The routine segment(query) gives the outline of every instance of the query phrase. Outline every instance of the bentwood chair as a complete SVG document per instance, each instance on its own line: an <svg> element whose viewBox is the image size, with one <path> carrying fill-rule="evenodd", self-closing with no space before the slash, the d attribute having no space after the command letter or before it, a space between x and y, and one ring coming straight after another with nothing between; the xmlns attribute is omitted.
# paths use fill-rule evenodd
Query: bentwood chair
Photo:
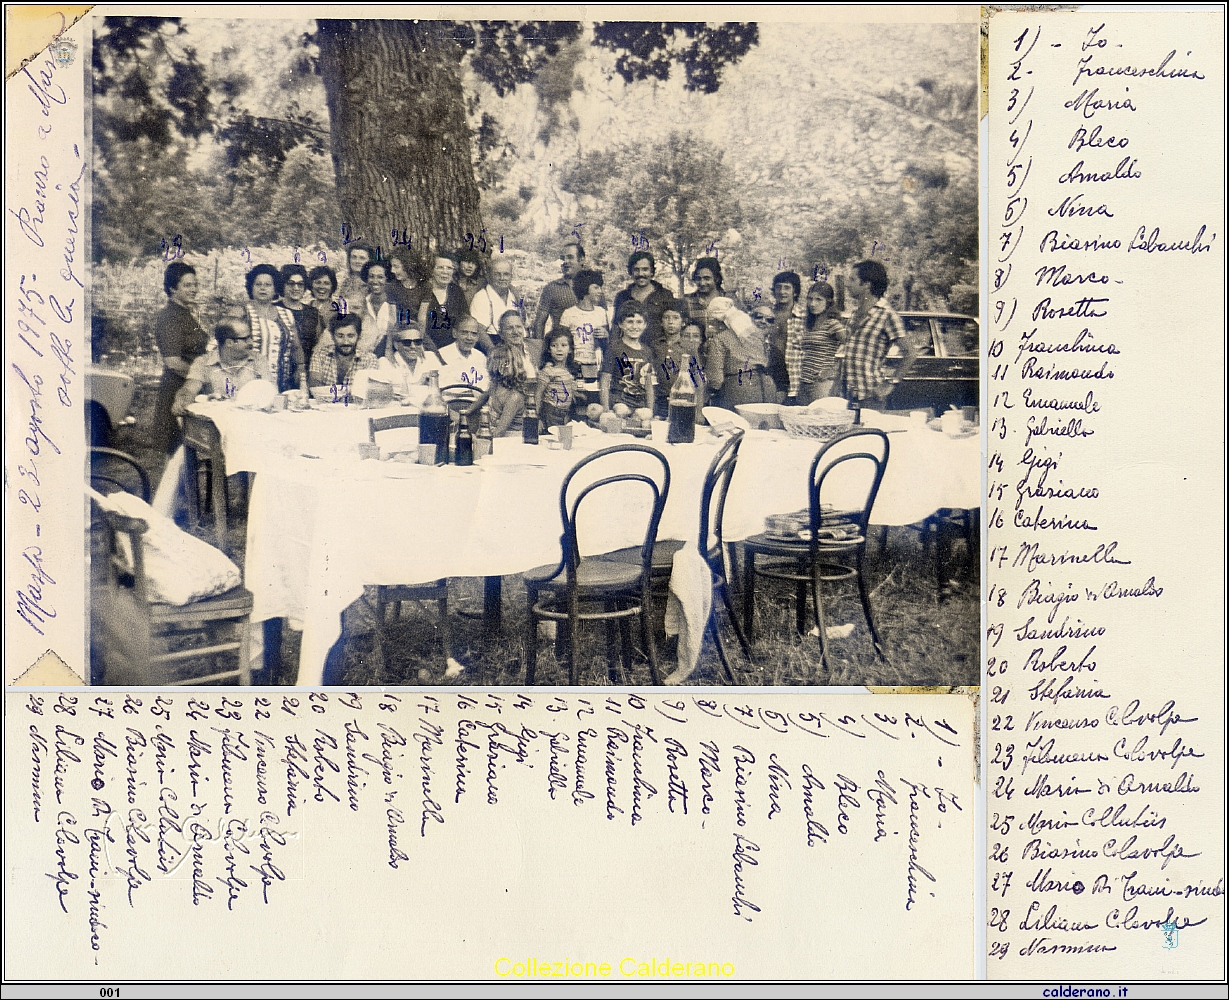
<svg viewBox="0 0 1229 1000"><path fill-rule="evenodd" d="M467 383L456 383L441 387L439 391L445 403L455 415L466 411L485 394L484 390Z"/></svg>
<svg viewBox="0 0 1229 1000"><path fill-rule="evenodd" d="M173 685L209 684L234 678L242 685L250 685L249 624L254 596L241 586L219 595L196 600L182 606L151 601L146 573L143 539L149 524L141 518L124 515L105 506L105 497L94 493L91 506L100 514L101 537L98 545L92 545L91 596L91 682ZM235 668L184 676L179 668L188 662L204 660L215 666L217 655L234 652L238 654ZM148 492L147 480L142 476L144 491ZM121 535L129 540L126 546L120 543ZM205 646L196 641L203 634Z"/></svg>
<svg viewBox="0 0 1229 1000"><path fill-rule="evenodd" d="M398 413L382 417L373 417L368 419L369 435L369 441L372 445L377 443L377 435L387 431L403 430L417 427L419 422L419 413Z"/></svg>
<svg viewBox="0 0 1229 1000"><path fill-rule="evenodd" d="M451 651L448 611L447 578L431 582L412 585L378 585L373 588L374 634L374 650L376 661L376 677L374 683L380 683L387 661L389 613L391 608L394 622L401 617L403 601L438 601L440 609L440 631L446 670ZM369 418L369 441L375 445L379 433L418 426L418 413L400 413L376 418Z"/></svg>
<svg viewBox="0 0 1229 1000"><path fill-rule="evenodd" d="M724 604L742 649L750 661L750 647L733 606L729 590L723 527L724 508L745 431L737 428L719 448L706 473L702 491L699 518L698 549L713 572L713 588ZM651 572L654 581L668 581L673 567L673 558L685 543L675 540L658 540L653 549ZM717 621L717 611L714 605L707 626L712 636L726 677L732 683L737 683L728 660ZM612 554L608 558L626 562L635 562L639 554L637 549L625 549Z"/></svg>
<svg viewBox="0 0 1229 1000"><path fill-rule="evenodd" d="M650 624L652 555L658 527L671 485L669 465L663 454L646 445L626 444L603 449L579 461L565 477L560 493L562 557L558 564L536 567L524 575L528 593L528 629L526 639L526 684L535 683L538 620L554 621L566 633L557 644L568 660L569 684L577 683L579 625L587 621L607 621L608 643L614 637L609 630L617 624L624 640L620 666L625 678L631 660L630 619L639 618L653 684L662 683ZM635 564L580 554L577 523L579 511L595 497L609 495L614 487L624 486L616 493L626 499L628 483L644 489L650 502L643 541Z"/></svg>
<svg viewBox="0 0 1229 1000"><path fill-rule="evenodd" d="M806 633L806 607L808 586L814 604L823 670L828 670L827 632L821 597L821 583L855 578L865 618L878 656L886 660L872 615L863 567L869 519L889 457L889 441L885 432L865 427L842 435L820 448L810 466L808 482L810 502L808 539L786 539L762 533L744 541L744 630L748 641L754 636L754 605L756 576L793 582L795 586L797 631ZM856 509L834 513L822 504L824 482L837 469L845 476L855 467L866 474L867 486L864 503ZM757 567L756 557L768 557L773 561Z"/></svg>
<svg viewBox="0 0 1229 1000"><path fill-rule="evenodd" d="M113 448L96 446L90 448L91 469L90 474L93 488L104 495L119 490L136 494L148 504L151 498L150 480L146 471L132 456Z"/></svg>

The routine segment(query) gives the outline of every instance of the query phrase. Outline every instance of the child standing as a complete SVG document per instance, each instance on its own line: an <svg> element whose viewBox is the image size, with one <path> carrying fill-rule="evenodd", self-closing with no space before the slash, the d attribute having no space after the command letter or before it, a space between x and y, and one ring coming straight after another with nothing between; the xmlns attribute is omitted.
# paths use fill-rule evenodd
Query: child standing
<svg viewBox="0 0 1229 1000"><path fill-rule="evenodd" d="M547 358L540 367L536 393L536 402L542 429L565 424L570 420L573 407L578 404L578 388L574 363L570 360L573 345L572 336L562 325L548 334L546 346Z"/></svg>
<svg viewBox="0 0 1229 1000"><path fill-rule="evenodd" d="M622 307L619 318L619 337L612 343L602 366L600 384L601 404L605 410L619 403L624 403L631 411L641 408L653 409L657 362L653 350L640 340L648 326L644 306L630 298Z"/></svg>
<svg viewBox="0 0 1229 1000"><path fill-rule="evenodd" d="M573 346L573 358L584 388L596 398L599 386L598 379L604 353L609 342L610 322L605 303L603 275L596 270L582 269L571 279L578 304L565 310L559 324L572 332Z"/></svg>
<svg viewBox="0 0 1229 1000"><path fill-rule="evenodd" d="M801 341L802 358L799 402L804 406L829 395L839 366L836 354L845 336L845 328L837 315L835 307L835 292L830 284L821 281L812 285L808 293L806 315Z"/></svg>

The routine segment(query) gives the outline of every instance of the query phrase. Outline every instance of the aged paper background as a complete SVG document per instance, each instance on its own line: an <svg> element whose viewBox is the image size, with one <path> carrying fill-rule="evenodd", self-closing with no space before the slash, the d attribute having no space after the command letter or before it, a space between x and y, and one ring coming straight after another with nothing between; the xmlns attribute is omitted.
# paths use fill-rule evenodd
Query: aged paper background
<svg viewBox="0 0 1229 1000"><path fill-rule="evenodd" d="M1224 13L1079 12L995 14L990 21L989 266L988 378L987 649L988 975L1005 978L1220 978L1224 977ZM1115 345L1113 353L1066 353L1084 329L1084 344ZM1098 545L1112 557L1072 564L1048 558L1096 553ZM1056 381L1049 371L1098 373Z"/></svg>
<svg viewBox="0 0 1229 1000"><path fill-rule="evenodd" d="M117 935L115 976L303 974L488 976L489 951L503 935L512 956L554 941L616 962L624 956L593 945L631 932L645 958L681 957L678 948L726 948L716 959L737 964L740 976L970 976L973 968L972 703L964 697L890 699L862 697L857 711L895 712L898 720L936 705L962 734L961 759L941 762L949 788L963 788L962 836L952 836L930 864L945 884L942 915L928 922L922 937L900 932L887 915L901 908L900 889L859 847L848 862L824 872L812 898L798 897L806 849L784 843L767 892L783 905L784 938L756 932L736 945L715 913L705 914L711 892L690 853L695 839L645 825L631 839L601 829L581 829L533 806L530 795L509 803L506 828L472 827L459 842L439 847L413 875L413 895L392 889L377 860L359 860L350 834L323 818L312 840L314 855L299 855L285 884L287 924L246 916L243 931L224 914L194 926L201 949L193 956L182 947L186 927L174 913L199 920L180 884L159 889L166 899ZM85 575L80 558L84 524L80 485L85 461L80 410L55 398L58 387L79 405L82 383L66 386L65 360L44 349L38 393L15 394L10 378L6 412L7 624L20 626L6 629L5 682L63 688L86 669ZM7 158L9 190L47 203L39 247L10 214L6 240L7 353L19 359L15 305L24 286L67 306L75 273L84 277L89 255L80 216L69 221L67 191L89 159L86 135L90 18L60 36L77 43L76 59L67 67L40 66L41 56L8 81L6 126L12 150L52 149L45 163L21 154ZM58 909L34 920L6 925L6 962L10 975L97 974L89 966L88 935L49 929L61 915ZM8 787L28 801L28 750L25 694L6 697L6 758L15 771ZM428 937L459 922L486 929L488 948L441 937L429 963L405 962L407 929L420 926ZM54 327L64 353L85 357L88 280ZM13 452L30 434L45 456L54 442L58 458L28 471L39 476L41 491L23 501L15 490L25 484ZM876 20L976 21L976 7L939 7L869 14ZM24 864L10 867L9 891L44 891L45 843ZM608 904L574 927L567 909L578 881L599 886ZM6 848L13 859L32 849L13 810L7 810ZM840 696L772 696L782 710L808 712L819 697L849 712ZM848 747L828 756L825 768L867 769L875 760ZM836 8L823 12L828 20L865 20L866 11ZM278 948L253 951L234 944L271 934ZM307 966L271 965L270 951L300 956ZM764 18L762 8L728 8L723 18ZM928 776L941 764L928 747L916 760ZM768 13L773 19L802 20L814 15L801 8ZM324 913L350 923L337 934L322 932ZM382 836L378 819L368 815L362 837L374 842ZM70 222L79 228L67 263L63 237ZM694 18L694 8L662 9L662 17ZM356 15L387 16L388 10L354 8ZM533 842L556 850L542 855L525 850ZM584 17L619 15L586 7ZM673 956L655 954L663 943L672 943ZM450 8L431 8L427 16L449 16ZM27 595L19 607L12 595L17 586ZM575 858L583 851L587 865L578 873ZM913 740L898 752L910 761ZM576 16L576 11L559 8L555 16ZM864 864L877 866L868 883ZM49 335L31 345L46 349ZM209 7L215 17L234 12ZM556 939L552 922L567 932Z"/></svg>

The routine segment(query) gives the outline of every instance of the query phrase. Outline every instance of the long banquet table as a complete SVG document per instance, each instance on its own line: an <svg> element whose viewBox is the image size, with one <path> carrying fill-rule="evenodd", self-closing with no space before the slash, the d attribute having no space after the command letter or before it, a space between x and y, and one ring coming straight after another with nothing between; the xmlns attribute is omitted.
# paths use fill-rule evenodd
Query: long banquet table
<svg viewBox="0 0 1229 1000"><path fill-rule="evenodd" d="M496 440L494 453L470 468L435 467L360 458L357 445L368 440L368 418L394 412L340 407L296 413L242 410L229 403L201 403L191 411L218 427L228 473L256 472L248 510L245 585L254 594L253 624L280 617L303 631L297 683L320 685L327 653L341 633L341 612L362 594L365 585L418 583L445 577L495 577L517 573L560 559L559 489L565 474L580 458L600 448L635 439L581 428L570 452L528 445L510 437ZM890 461L870 520L877 525L915 524L942 508L976 508L980 502L980 438L952 439L904 420L867 414L892 428ZM725 540L735 542L762 531L766 515L802 509L808 505L806 475L818 443L791 438L780 431L749 431L744 441L726 504ZM672 485L657 537L695 540L703 478L719 444L717 437L698 427L696 444L654 444L670 463ZM582 552L595 553L640 544L644 519L635 515L643 495L600 500L581 525ZM825 483L825 502L841 507L858 505L865 492L865 480L851 468L849 476Z"/></svg>

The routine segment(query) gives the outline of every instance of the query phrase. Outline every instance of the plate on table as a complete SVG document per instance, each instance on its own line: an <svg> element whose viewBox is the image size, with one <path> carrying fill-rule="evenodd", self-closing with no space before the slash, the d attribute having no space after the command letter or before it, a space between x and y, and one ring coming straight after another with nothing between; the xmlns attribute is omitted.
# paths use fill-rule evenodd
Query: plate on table
<svg viewBox="0 0 1229 1000"><path fill-rule="evenodd" d="M976 424L963 423L961 431L954 435L946 435L956 440L965 439L980 434L980 426ZM927 421L927 426L932 430L944 434L940 418L935 418Z"/></svg>
<svg viewBox="0 0 1229 1000"><path fill-rule="evenodd" d="M710 426L718 426L724 424L731 424L737 428L744 430L751 430L749 422L737 413L720 407L708 406L702 409L703 416Z"/></svg>

